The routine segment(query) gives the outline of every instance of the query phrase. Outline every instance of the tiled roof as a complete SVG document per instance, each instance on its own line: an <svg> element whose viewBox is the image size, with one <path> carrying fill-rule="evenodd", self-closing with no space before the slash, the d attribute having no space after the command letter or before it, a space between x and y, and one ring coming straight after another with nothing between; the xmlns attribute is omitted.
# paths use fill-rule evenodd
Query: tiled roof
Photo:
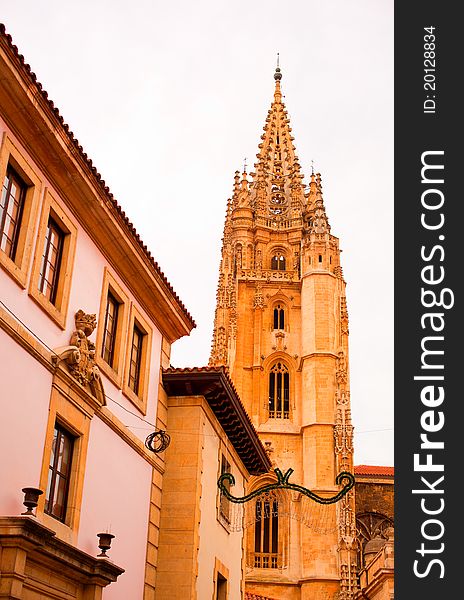
<svg viewBox="0 0 464 600"><path fill-rule="evenodd" d="M89 170L91 175L101 189L121 220L128 234L137 244L148 259L151 265L164 283L193 327L196 327L195 322L183 303L178 296L157 263L154 259L150 251L141 239L134 226L113 196L109 188L94 165L92 161L84 151L60 113L53 101L48 98L48 94L43 88L42 84L37 80L37 76L31 69L30 65L26 63L23 55L19 53L17 46L13 44L11 35L6 32L4 24L0 23L0 39L5 40L6 46L15 59L20 70L26 75L30 82L42 96L48 105L51 118L57 120L69 140L77 150L79 154L86 164Z"/></svg>
<svg viewBox="0 0 464 600"><path fill-rule="evenodd" d="M354 467L354 474L357 475L387 476L394 477L394 467L386 466L359 465Z"/></svg>
<svg viewBox="0 0 464 600"><path fill-rule="evenodd" d="M250 473L258 475L267 472L271 467L271 463L266 451L229 375L227 367L223 366L207 366L203 367L183 368L172 368L164 369L162 374L163 384L169 396L196 395L201 395L205 397L227 435L235 447L242 460Z"/></svg>

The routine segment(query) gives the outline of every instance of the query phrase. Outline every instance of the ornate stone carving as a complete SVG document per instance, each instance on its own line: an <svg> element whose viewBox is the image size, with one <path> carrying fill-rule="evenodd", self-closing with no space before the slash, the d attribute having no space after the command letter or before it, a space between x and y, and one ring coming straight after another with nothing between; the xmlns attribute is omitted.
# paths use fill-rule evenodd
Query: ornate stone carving
<svg viewBox="0 0 464 600"><path fill-rule="evenodd" d="M230 335L232 339L236 339L237 325L237 311L235 307L236 306L232 307L230 311L229 326Z"/></svg>
<svg viewBox="0 0 464 600"><path fill-rule="evenodd" d="M268 456L271 461L271 464L274 466L276 464L272 457L273 454L275 450L273 446L271 441L266 441L264 442L265 448L265 450Z"/></svg>
<svg viewBox="0 0 464 600"><path fill-rule="evenodd" d="M215 338L215 344L214 349L212 354L212 358L216 364L226 364L227 360L226 335L226 331L224 326L220 326L217 330Z"/></svg>
<svg viewBox="0 0 464 600"><path fill-rule="evenodd" d="M345 384L347 381L347 372L346 359L343 351L339 351L337 359L336 375L336 379L338 384Z"/></svg>
<svg viewBox="0 0 464 600"><path fill-rule="evenodd" d="M242 280L258 279L263 280L269 282L272 280L279 280L290 281L292 282L298 280L298 271L278 271L268 270L246 269L242 269L237 272L237 277Z"/></svg>
<svg viewBox="0 0 464 600"><path fill-rule="evenodd" d="M90 388L91 392L102 405L106 404L104 391L100 373L95 360L95 345L89 338L95 329L97 323L95 314L88 314L80 309L75 315L75 322L76 328L71 337L69 346L62 347L55 350L56 356L54 361L57 365L61 360L65 362L71 375L84 387Z"/></svg>
<svg viewBox="0 0 464 600"><path fill-rule="evenodd" d="M257 281L256 285L254 297L253 302L253 308L256 309L263 309L265 305L265 302L264 297L262 292L262 288L261 284Z"/></svg>
<svg viewBox="0 0 464 600"><path fill-rule="evenodd" d="M349 470L351 458L353 451L353 433L354 429L351 423L351 414L349 398L349 392L345 391L337 391L336 396L336 416L334 429L335 447L335 451L339 459L339 471Z"/></svg>
<svg viewBox="0 0 464 600"><path fill-rule="evenodd" d="M340 310L341 324L341 331L342 335L348 335L349 333L349 323L346 298L347 297L343 296L341 298Z"/></svg>

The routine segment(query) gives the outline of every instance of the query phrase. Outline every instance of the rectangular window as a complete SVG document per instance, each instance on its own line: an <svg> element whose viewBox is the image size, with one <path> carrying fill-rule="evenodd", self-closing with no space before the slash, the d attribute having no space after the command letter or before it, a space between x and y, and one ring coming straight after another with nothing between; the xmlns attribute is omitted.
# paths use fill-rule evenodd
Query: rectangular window
<svg viewBox="0 0 464 600"><path fill-rule="evenodd" d="M29 157L25 156L12 139L5 133L0 139L0 265L24 290L30 270L30 262L34 246L34 237L36 236L37 214L42 188L42 182L31 166Z"/></svg>
<svg viewBox="0 0 464 600"><path fill-rule="evenodd" d="M66 517L67 502L70 484L71 468L74 441L74 437L66 430L58 424L55 425L48 475L47 489L45 503L45 512L60 521L64 522Z"/></svg>
<svg viewBox="0 0 464 600"><path fill-rule="evenodd" d="M38 283L38 290L53 304L55 304L60 272L62 252L65 235L55 221L49 216L46 232Z"/></svg>
<svg viewBox="0 0 464 600"><path fill-rule="evenodd" d="M24 203L27 186L11 167L8 167L2 187L0 202L0 249L6 253L10 259L14 261L18 242Z"/></svg>
<svg viewBox="0 0 464 600"><path fill-rule="evenodd" d="M131 304L129 322L125 335L127 341L123 382L123 392L136 407L144 414L146 414L150 379L152 339L153 335L151 324L138 309L135 304Z"/></svg>
<svg viewBox="0 0 464 600"><path fill-rule="evenodd" d="M130 356L129 374L128 383L130 389L137 395L139 394L140 382L140 375L142 360L142 354L144 334L135 322L134 324Z"/></svg>
<svg viewBox="0 0 464 600"><path fill-rule="evenodd" d="M216 592L215 596L216 600L227 600L227 580L222 574L218 573L217 576L216 588Z"/></svg>
<svg viewBox="0 0 464 600"><path fill-rule="evenodd" d="M230 523L230 502L221 492L220 501L220 515L225 519L227 523ZM225 473L231 473L231 466L224 455L222 455L221 460L221 476ZM224 484L228 492L230 488L230 483L226 480Z"/></svg>
<svg viewBox="0 0 464 600"><path fill-rule="evenodd" d="M102 349L102 357L112 368L114 366L116 339L116 334L118 323L119 303L110 291L108 291L105 314L105 318L103 338Z"/></svg>
<svg viewBox="0 0 464 600"><path fill-rule="evenodd" d="M106 266L103 273L102 291L100 302L96 340L96 361L99 368L121 390L123 386L124 364L124 359L129 364L131 355L127 353L127 348L131 346L132 336L132 327L129 323L130 300L122 287ZM128 373L124 385L133 395L127 384L128 378Z"/></svg>
<svg viewBox="0 0 464 600"><path fill-rule="evenodd" d="M47 188L44 198L38 231L36 235L35 257L29 287L29 294L61 329L66 329L67 310L70 297L72 275L78 230L76 226Z"/></svg>

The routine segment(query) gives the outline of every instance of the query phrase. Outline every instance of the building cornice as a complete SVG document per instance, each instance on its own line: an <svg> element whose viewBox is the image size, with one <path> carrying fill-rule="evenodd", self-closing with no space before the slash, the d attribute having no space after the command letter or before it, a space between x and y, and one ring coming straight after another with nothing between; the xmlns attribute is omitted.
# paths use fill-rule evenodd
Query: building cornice
<svg viewBox="0 0 464 600"><path fill-rule="evenodd" d="M57 109L12 41L4 26L0 24L0 68L2 117L47 176L54 184L69 208L108 261L122 277L164 335L172 342L189 333L196 324L130 221Z"/></svg>

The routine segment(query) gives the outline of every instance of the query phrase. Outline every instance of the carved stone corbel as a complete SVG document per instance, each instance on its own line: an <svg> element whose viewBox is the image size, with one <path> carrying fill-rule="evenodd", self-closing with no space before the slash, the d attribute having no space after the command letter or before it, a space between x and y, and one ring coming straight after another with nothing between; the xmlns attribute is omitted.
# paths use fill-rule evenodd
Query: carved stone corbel
<svg viewBox="0 0 464 600"><path fill-rule="evenodd" d="M87 314L80 310L75 315L76 330L73 333L70 340L70 345L56 348L52 360L57 367L60 362L65 363L70 374L85 388L89 388L92 394L101 405L106 405L105 394L100 372L95 360L95 344L88 339L95 329L97 323L95 314Z"/></svg>

